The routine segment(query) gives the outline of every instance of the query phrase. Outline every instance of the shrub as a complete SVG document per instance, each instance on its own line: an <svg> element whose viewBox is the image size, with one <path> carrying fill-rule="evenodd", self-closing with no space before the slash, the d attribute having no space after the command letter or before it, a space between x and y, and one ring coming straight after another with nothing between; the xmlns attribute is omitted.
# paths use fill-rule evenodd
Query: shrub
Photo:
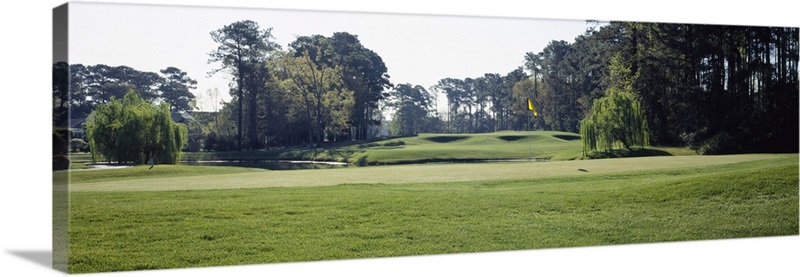
<svg viewBox="0 0 800 277"><path fill-rule="evenodd" d="M60 128L54 128L52 135L52 142L53 144L52 149L53 155L65 155L68 151L69 146L67 140L69 136L70 131L68 129Z"/></svg>
<svg viewBox="0 0 800 277"><path fill-rule="evenodd" d="M710 138L706 140L701 144L697 150L698 154L705 155L713 155L728 154L737 153L739 150L734 137L726 132L722 131L715 135Z"/></svg>
<svg viewBox="0 0 800 277"><path fill-rule="evenodd" d="M70 148L72 152L88 152L89 148L88 143L82 139L78 138L74 138L70 140Z"/></svg>
<svg viewBox="0 0 800 277"><path fill-rule="evenodd" d="M53 157L53 170L64 170L69 169L70 163L70 161L68 157L63 155L56 155L54 156Z"/></svg>

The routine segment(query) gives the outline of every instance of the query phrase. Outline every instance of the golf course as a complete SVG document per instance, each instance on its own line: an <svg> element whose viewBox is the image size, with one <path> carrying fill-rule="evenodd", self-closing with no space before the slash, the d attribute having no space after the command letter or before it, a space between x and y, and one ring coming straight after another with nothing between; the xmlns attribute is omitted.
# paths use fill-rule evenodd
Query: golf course
<svg viewBox="0 0 800 277"><path fill-rule="evenodd" d="M798 111L800 27L538 19L306 11L140 6L69 3L53 9L54 26L78 35L68 41L98 40L55 51L52 67L52 267L67 274L285 263L622 245L800 235L800 115ZM622 269L636 262L611 255ZM26 138L28 129L16 127L13 138ZM639 255L671 268L675 264L645 255ZM713 269L721 267L702 258L697 263ZM567 264L595 269L569 257ZM765 266L747 263L758 273ZM19 251L23 258L39 253ZM486 265L490 271L506 266Z"/></svg>
<svg viewBox="0 0 800 277"><path fill-rule="evenodd" d="M185 153L191 159L302 159L314 154L313 159L346 162L349 166L326 169L270 170L252 167L194 165L144 165L108 170L74 170L53 173L69 175L69 272L73 273L363 258L551 248L791 235L798 235L798 154L696 155L685 149L651 148L631 151L632 157L605 159L582 159L582 149L577 134L557 132L502 132L498 133L451 135L431 134L322 148L315 153L308 149L285 149L238 153Z"/></svg>

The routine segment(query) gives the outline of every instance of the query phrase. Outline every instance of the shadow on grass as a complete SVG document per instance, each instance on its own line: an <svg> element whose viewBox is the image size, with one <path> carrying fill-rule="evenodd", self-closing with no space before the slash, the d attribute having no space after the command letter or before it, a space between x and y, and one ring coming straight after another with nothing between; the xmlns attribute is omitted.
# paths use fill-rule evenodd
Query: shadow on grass
<svg viewBox="0 0 800 277"><path fill-rule="evenodd" d="M468 136L432 136L434 137L423 138L426 140L439 143L447 143L455 141L463 140L468 138Z"/></svg>
<svg viewBox="0 0 800 277"><path fill-rule="evenodd" d="M582 138L578 135L553 135L553 137L564 140L571 141L575 140L579 140Z"/></svg>
<svg viewBox="0 0 800 277"><path fill-rule="evenodd" d="M349 157L355 153L355 151L353 150L348 149L344 148L324 148L321 152L325 153L328 157L333 159L336 160L345 160Z"/></svg>
<svg viewBox="0 0 800 277"><path fill-rule="evenodd" d="M528 136L499 136L498 138L502 140L510 142L512 141L516 141L524 138Z"/></svg>
<svg viewBox="0 0 800 277"><path fill-rule="evenodd" d="M366 156L359 157L355 163L354 164L358 166L364 166L368 165L368 161L367 160L369 155L364 155Z"/></svg>
<svg viewBox="0 0 800 277"><path fill-rule="evenodd" d="M397 141L390 141L382 144L376 143L370 143L360 144L359 143L358 148L363 149L367 148L374 149L396 149L403 148L404 145L405 147L405 142L401 140Z"/></svg>
<svg viewBox="0 0 800 277"><path fill-rule="evenodd" d="M610 151L604 152L595 152L588 155L589 159L619 158L630 157L637 157L660 156L672 156L672 154L663 150L643 148L641 149L635 149L631 150L623 149L614 149Z"/></svg>

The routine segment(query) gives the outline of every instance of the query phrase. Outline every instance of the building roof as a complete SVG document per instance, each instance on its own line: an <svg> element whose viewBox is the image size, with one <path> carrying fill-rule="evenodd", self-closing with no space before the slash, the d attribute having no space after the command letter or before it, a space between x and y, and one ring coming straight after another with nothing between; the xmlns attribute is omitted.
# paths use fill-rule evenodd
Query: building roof
<svg viewBox="0 0 800 277"><path fill-rule="evenodd" d="M180 112L175 112L171 113L171 117L174 122L178 123L182 123L186 122L190 120L194 120L194 119L188 112L184 111Z"/></svg>

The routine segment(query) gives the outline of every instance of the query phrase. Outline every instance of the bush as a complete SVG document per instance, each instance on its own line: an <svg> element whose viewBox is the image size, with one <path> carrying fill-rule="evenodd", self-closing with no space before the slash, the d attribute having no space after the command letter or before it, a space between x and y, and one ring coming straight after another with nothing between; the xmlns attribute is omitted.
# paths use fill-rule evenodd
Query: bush
<svg viewBox="0 0 800 277"><path fill-rule="evenodd" d="M736 143L735 138L726 132L722 131L701 143L697 150L697 153L703 155L712 155L729 154L736 153L740 150Z"/></svg>
<svg viewBox="0 0 800 277"><path fill-rule="evenodd" d="M69 146L67 140L70 133L68 129L60 128L54 128L52 135L52 144L53 142L52 151L54 156L59 155L65 155L68 151Z"/></svg>
<svg viewBox="0 0 800 277"><path fill-rule="evenodd" d="M70 163L70 161L68 157L63 155L56 155L54 156L53 157L53 170L64 170L69 169Z"/></svg>
<svg viewBox="0 0 800 277"><path fill-rule="evenodd" d="M699 132L684 132L679 135L679 136L682 141L691 149L697 151L699 147L699 143L698 141L700 136Z"/></svg>
<svg viewBox="0 0 800 277"><path fill-rule="evenodd" d="M89 150L89 146L87 142L82 139L78 138L74 138L70 140L70 148L72 152L88 152Z"/></svg>

